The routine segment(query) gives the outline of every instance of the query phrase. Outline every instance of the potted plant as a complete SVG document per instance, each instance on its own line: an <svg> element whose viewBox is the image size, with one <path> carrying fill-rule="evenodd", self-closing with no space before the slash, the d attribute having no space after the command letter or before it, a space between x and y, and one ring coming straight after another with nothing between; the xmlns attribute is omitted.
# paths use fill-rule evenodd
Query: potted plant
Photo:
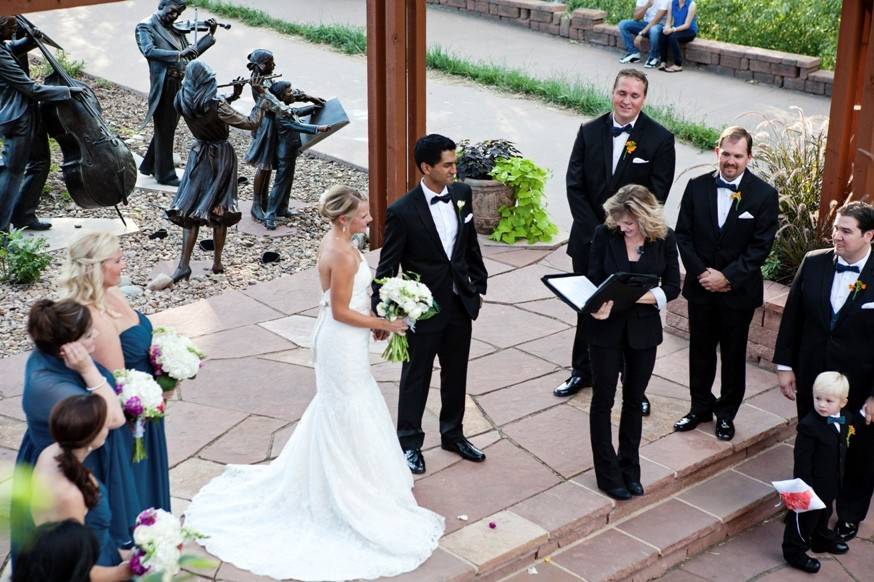
<svg viewBox="0 0 874 582"><path fill-rule="evenodd" d="M513 143L503 139L483 141L472 145L468 139L459 143L457 171L458 179L471 186L474 223L475 230L481 234L490 235L497 226L501 218L500 208L516 205L512 188L492 178L490 174L499 160L522 156Z"/></svg>
<svg viewBox="0 0 874 582"><path fill-rule="evenodd" d="M519 157L499 159L490 173L492 177L510 188L514 194L513 202L500 208L500 220L490 236L492 240L510 244L525 238L530 245L540 242L549 242L558 232L558 228L550 219L546 209L545 194L545 187L548 171L527 158Z"/></svg>

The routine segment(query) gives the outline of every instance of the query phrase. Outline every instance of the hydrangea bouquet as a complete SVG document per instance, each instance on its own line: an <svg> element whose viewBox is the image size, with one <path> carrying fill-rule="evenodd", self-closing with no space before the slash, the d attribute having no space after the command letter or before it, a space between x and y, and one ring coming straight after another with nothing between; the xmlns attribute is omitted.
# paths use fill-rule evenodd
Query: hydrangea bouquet
<svg viewBox="0 0 874 582"><path fill-rule="evenodd" d="M191 339L165 327L157 327L153 332L153 339L149 351L150 360L153 368L156 380L164 391L174 390L179 381L195 378L206 356L194 344Z"/></svg>
<svg viewBox="0 0 874 582"><path fill-rule="evenodd" d="M202 536L190 529L182 527L180 520L172 514L162 509L149 508L143 511L137 517L133 533L135 547L130 559L130 569L137 579L157 580L169 582L179 573L186 560L182 553L183 545L186 541L198 539Z"/></svg>
<svg viewBox="0 0 874 582"><path fill-rule="evenodd" d="M144 440L145 422L150 420L163 418L165 409L165 403L161 387L150 374L135 370L117 370L114 374L116 381L116 392L119 396L124 413L128 420L133 422L134 444L133 462L139 462L147 458Z"/></svg>
<svg viewBox="0 0 874 582"><path fill-rule="evenodd" d="M432 317L439 312L439 308L430 290L425 284L421 283L418 275L411 273L403 273L398 276L376 280L381 285L379 292L380 302L377 306L378 315L392 321L402 319L407 325L411 331L415 331L415 323ZM392 333L387 346L382 355L387 361L400 362L410 361L408 338L402 334Z"/></svg>

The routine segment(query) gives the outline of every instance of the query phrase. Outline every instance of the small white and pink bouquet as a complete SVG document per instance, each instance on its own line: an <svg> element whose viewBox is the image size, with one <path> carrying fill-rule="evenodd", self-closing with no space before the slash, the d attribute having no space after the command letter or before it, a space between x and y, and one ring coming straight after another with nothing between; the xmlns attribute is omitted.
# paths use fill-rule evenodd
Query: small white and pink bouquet
<svg viewBox="0 0 874 582"><path fill-rule="evenodd" d="M175 330L164 327L156 327L153 332L153 339L149 351L150 360L154 371L155 379L164 391L174 390L179 381L195 378L206 355L196 347L190 338L179 334Z"/></svg>
<svg viewBox="0 0 874 582"><path fill-rule="evenodd" d="M183 556L182 550L185 542L203 537L192 530L184 527L176 516L162 509L149 508L140 513L136 520L133 533L134 549L130 559L130 569L137 579L158 580L162 582L171 582L180 571L183 565L194 567L199 567L208 564L195 564L196 558Z"/></svg>
<svg viewBox="0 0 874 582"><path fill-rule="evenodd" d="M145 423L148 421L163 418L165 410L165 403L161 387L150 374L136 370L116 370L114 374L116 382L116 392L120 399L123 410L127 419L133 423L134 444L133 461L138 462L146 459L147 455L144 441Z"/></svg>
<svg viewBox="0 0 874 582"><path fill-rule="evenodd" d="M410 330L414 332L416 322L431 318L439 312L439 308L429 288L421 282L418 275L411 273L403 273L398 276L379 279L375 282L381 285L379 291L380 302L377 306L378 315L391 321L402 320L406 323ZM382 355L386 360L396 362L404 362L410 360L408 339L405 335L392 333L387 346Z"/></svg>

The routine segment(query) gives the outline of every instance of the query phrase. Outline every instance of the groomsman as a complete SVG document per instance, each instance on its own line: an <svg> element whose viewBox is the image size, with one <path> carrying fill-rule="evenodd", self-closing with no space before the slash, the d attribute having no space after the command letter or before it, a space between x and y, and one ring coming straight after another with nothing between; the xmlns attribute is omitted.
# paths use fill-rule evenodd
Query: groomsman
<svg viewBox="0 0 874 582"><path fill-rule="evenodd" d="M691 411L673 425L675 431L688 431L716 416L715 435L722 440L731 440L735 432L733 420L743 400L745 391L746 351L749 328L755 309L763 304L763 282L761 267L769 254L777 231L778 192L746 168L752 157L753 138L743 127L727 127L721 134L716 150L718 171L701 175L689 181L682 200L676 230L679 251L686 270L682 295L687 299L690 340L689 358ZM717 400L711 392L716 372L718 346L721 358L721 394Z"/></svg>
<svg viewBox="0 0 874 582"><path fill-rule="evenodd" d="M592 236L596 227L605 221L603 203L626 184L639 184L650 190L662 204L666 201L674 177L675 165L675 146L673 134L642 112L648 89L648 79L644 73L635 69L622 69L616 76L612 92L612 111L581 126L573 148L566 175L567 196L573 219L567 252L571 256L574 273L587 274ZM566 381L554 389L555 396L561 397L573 395L581 389L592 385L592 375L587 344L582 331L583 314L579 314L572 355L572 374ZM644 414L649 414L649 404L644 397Z"/></svg>
<svg viewBox="0 0 874 582"><path fill-rule="evenodd" d="M796 401L799 419L813 410L812 386L817 375L825 370L845 374L851 383L845 416L852 420L842 486L837 503L838 524L835 531L844 542L855 537L860 523L866 516L874 488L874 465L871 461L874 445L874 377L874 277L874 262L871 258L871 244L874 237L874 206L861 202L850 202L837 210L832 232L833 248L812 251L805 256L793 282L784 308L773 361L777 364L780 387L785 396ZM857 414L862 409L864 420Z"/></svg>

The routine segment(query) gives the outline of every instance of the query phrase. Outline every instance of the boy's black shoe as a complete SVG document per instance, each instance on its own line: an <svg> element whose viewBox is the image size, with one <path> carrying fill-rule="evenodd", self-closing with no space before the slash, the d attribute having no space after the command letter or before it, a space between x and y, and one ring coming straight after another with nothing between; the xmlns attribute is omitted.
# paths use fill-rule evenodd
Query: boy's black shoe
<svg viewBox="0 0 874 582"><path fill-rule="evenodd" d="M828 553L836 555L846 554L848 552L849 548L847 544L838 540L826 540L819 542L815 542L811 544L811 550L816 553Z"/></svg>
<svg viewBox="0 0 874 582"><path fill-rule="evenodd" d="M803 552L802 554L792 557L784 556L784 558L790 566L808 573L817 573L820 569L821 565L819 560L812 558Z"/></svg>

